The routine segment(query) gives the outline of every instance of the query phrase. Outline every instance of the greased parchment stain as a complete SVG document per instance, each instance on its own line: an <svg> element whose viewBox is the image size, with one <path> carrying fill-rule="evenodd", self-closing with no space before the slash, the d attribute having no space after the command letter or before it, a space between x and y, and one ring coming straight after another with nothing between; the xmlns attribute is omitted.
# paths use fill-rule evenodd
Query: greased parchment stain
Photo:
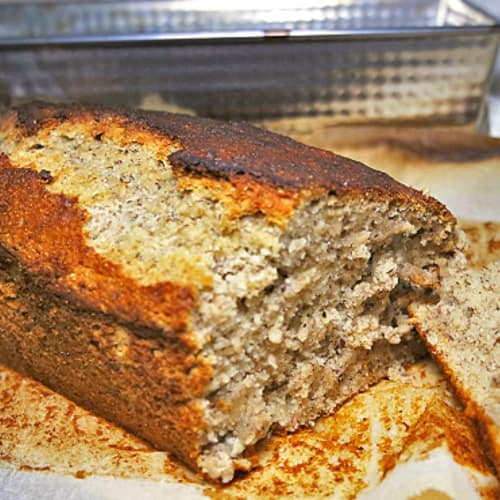
<svg viewBox="0 0 500 500"><path fill-rule="evenodd" d="M321 419L314 429L303 429L291 435L276 435L260 447L259 454L261 464L249 474L240 477L228 486L217 486L207 483L170 458L167 453L154 450L144 442L102 419L93 415L38 383L0 365L0 457L18 470L40 470L84 479L93 475L188 483L209 497L226 499L237 498L320 498L324 497L353 498L360 490L378 483L384 474L387 463L393 462L409 432L435 396L443 391L436 384L432 385L426 380L413 384L385 381L348 402L333 416Z"/></svg>

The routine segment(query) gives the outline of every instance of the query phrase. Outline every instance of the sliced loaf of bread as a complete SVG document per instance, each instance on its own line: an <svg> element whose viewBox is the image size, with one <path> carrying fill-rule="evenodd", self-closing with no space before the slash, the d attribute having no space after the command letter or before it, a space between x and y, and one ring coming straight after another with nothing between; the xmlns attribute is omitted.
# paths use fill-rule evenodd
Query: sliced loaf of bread
<svg viewBox="0 0 500 500"><path fill-rule="evenodd" d="M221 122L170 114L63 105L33 104L11 110L0 121L0 361L40 381L100 415L129 429L214 479L230 481L236 470L254 466L252 447L276 428L293 430L335 410L343 401L384 377L390 369L418 359L426 350L407 319L408 303L429 299L439 284L439 272L454 256L457 238L454 219L442 204L361 164L246 124Z"/></svg>

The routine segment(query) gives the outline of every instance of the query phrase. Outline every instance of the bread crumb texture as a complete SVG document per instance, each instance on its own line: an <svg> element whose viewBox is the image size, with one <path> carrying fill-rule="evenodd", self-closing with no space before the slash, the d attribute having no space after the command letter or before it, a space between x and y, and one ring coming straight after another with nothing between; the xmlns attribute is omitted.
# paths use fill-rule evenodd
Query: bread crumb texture
<svg viewBox="0 0 500 500"><path fill-rule="evenodd" d="M434 300L441 270L453 256L457 238L454 219L440 203L360 164L247 125L228 124L159 113L119 113L114 111L37 105L9 113L0 123L0 188L5 192L0 209L2 293L12 295L17 308L3 306L0 351L0 360L30 374L161 447L167 448L214 479L231 480L236 470L253 468L251 448L275 428L294 430L337 408L343 401L425 352L408 319L409 302ZM42 317L42 306L53 311L52 320L39 323L37 336L27 336L18 325L28 325L23 316ZM35 352L47 350L65 361L60 367L37 364ZM62 355L59 342L83 356ZM94 360L96 369L78 365L76 359ZM124 411L109 406L120 398ZM79 315L79 322L71 325L71 315ZM94 326L90 329L80 319L84 317Z"/></svg>

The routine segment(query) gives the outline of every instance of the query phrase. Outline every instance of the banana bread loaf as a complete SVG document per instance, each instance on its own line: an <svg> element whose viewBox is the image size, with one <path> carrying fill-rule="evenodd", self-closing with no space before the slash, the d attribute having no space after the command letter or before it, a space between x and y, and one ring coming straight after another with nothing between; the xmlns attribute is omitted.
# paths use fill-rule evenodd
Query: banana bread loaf
<svg viewBox="0 0 500 500"><path fill-rule="evenodd" d="M215 480L230 481L236 471L252 468L252 446L276 428L294 430L333 410L346 399L384 377L392 369L420 357L425 349L409 323L407 308L410 301L428 300L439 284L439 268L453 258L457 237L454 218L439 202L361 164L246 124L226 123L172 114L37 103L10 110L0 122L0 361L40 381L100 415L127 428Z"/></svg>
<svg viewBox="0 0 500 500"><path fill-rule="evenodd" d="M498 473L500 476L500 259L484 268L469 270L445 276L442 284L441 301L434 305L412 304L410 310L418 330L424 338L429 349L448 377L465 405L467 413L475 420Z"/></svg>

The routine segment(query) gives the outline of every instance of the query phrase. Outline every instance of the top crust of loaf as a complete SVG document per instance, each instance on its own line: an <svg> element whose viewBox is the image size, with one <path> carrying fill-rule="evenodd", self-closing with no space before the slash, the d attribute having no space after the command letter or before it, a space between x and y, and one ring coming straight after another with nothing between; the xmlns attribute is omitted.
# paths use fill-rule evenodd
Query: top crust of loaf
<svg viewBox="0 0 500 500"><path fill-rule="evenodd" d="M361 163L324 150L307 146L284 136L244 123L219 121L170 113L102 107L86 107L78 105L55 105L37 102L16 108L2 121L15 123L11 133L26 136L34 135L43 129L50 129L64 122L96 121L106 127L120 127L128 130L141 131L152 140L161 137L181 144L181 148L168 156L173 166L182 169L187 173L224 179L232 181L241 176L249 177L261 184L282 190L292 191L316 189L334 191L338 194L374 192L382 196L401 197L407 198L409 203L418 203L442 214L444 218L452 218L445 207L434 199L401 184L382 172L371 169Z"/></svg>
<svg viewBox="0 0 500 500"><path fill-rule="evenodd" d="M57 127L64 125L66 131L77 125L89 138L110 137L125 147L135 141L154 147L160 159L168 161L174 169L181 189L208 190L215 199L223 203L231 218L262 213L269 223L284 227L295 207L305 200L315 199L330 193L348 197L396 200L451 222L454 218L439 202L397 182L387 175L332 153L303 145L285 137L246 124L221 122L166 113L120 110L110 108L35 103L11 110L0 121L0 142L14 150L27 138L42 139ZM0 245L15 255L19 262L49 284L58 292L90 308L112 313L123 320L135 322L156 330L189 332L189 311L196 306L197 291L203 286L190 275L184 283L159 282L152 286L141 286L116 265L105 260L87 245L83 226L88 215L75 198L49 192L50 173L17 165L8 157L0 155L0 184L4 209L0 208Z"/></svg>

